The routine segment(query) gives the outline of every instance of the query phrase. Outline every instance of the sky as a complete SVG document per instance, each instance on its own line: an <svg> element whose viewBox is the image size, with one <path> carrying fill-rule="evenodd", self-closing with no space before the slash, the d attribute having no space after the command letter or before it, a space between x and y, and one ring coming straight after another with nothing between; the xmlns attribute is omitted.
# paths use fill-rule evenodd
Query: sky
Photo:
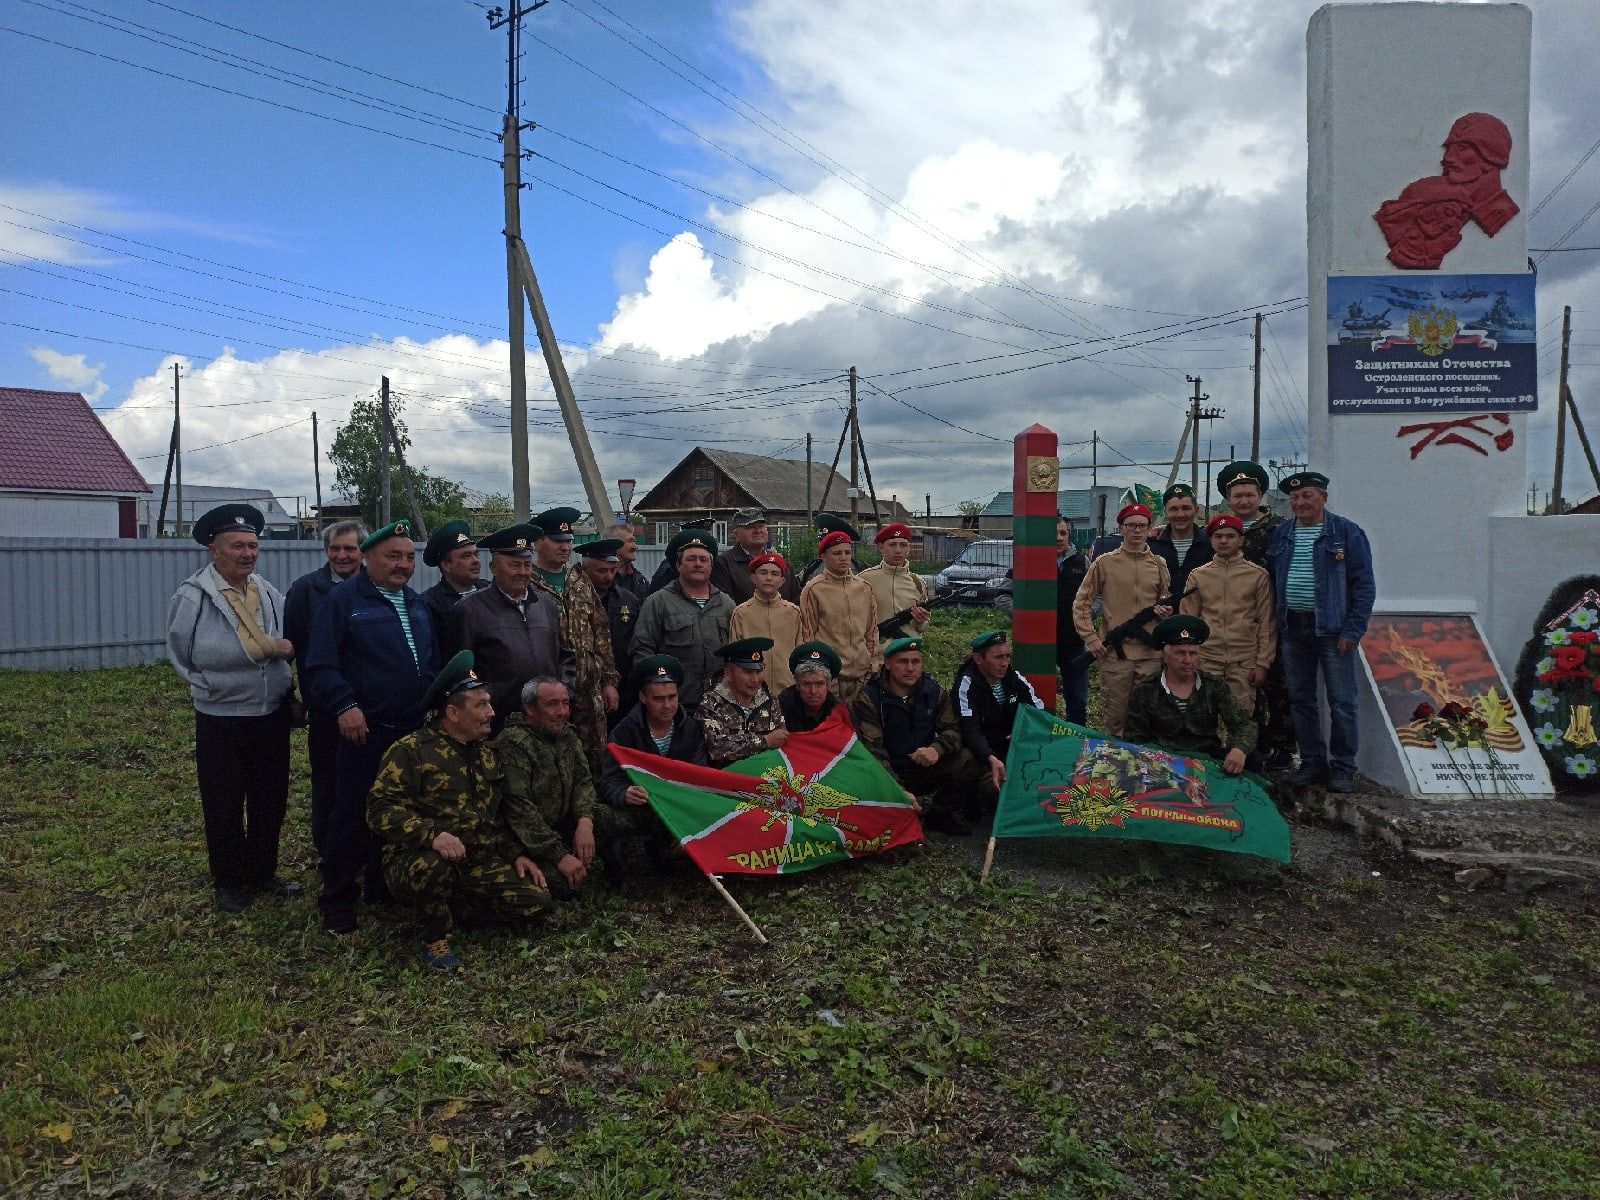
<svg viewBox="0 0 1600 1200"><path fill-rule="evenodd" d="M1059 433L1068 486L1099 482L1161 484L1181 431L1193 375L1224 417L1207 423L1202 450L1219 460L1250 446L1252 313L1265 312L1262 458L1303 462L1306 427L1304 33L1315 4L1280 0L1012 0L869 3L864 0L552 0L523 20L524 233L606 483L633 477L641 495L695 444L780 457L833 456L855 366L863 435L878 492L941 514L1010 486L1011 437L1036 420ZM483 494L510 493L505 266L499 132L506 103L506 40L474 0L221 0L9 0L0 15L5 121L0 128L0 385L81 390L151 483L159 489L170 433L174 361L180 367L185 482L270 487L293 510L314 503L312 412L318 415L324 497L334 490L326 450L349 410L387 375L412 437L414 462ZM1600 43L1591 0L1535 0L1531 196L1531 246L1600 247ZM1542 398L1529 435L1530 487L1549 488L1560 309L1573 306L1572 391L1600 437L1600 253L1571 249L1539 261ZM529 385L533 508L586 502L530 326ZM1569 448L1568 495L1588 495L1581 457Z"/></svg>

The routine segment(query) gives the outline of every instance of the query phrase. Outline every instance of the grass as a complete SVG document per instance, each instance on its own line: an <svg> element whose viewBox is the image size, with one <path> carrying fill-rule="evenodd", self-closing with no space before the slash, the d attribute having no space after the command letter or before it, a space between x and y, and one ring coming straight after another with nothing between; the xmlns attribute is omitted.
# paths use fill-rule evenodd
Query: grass
<svg viewBox="0 0 1600 1200"><path fill-rule="evenodd" d="M1560 892L1533 901L1451 890L1448 880L1383 858L1354 885L1306 866L1244 875L1200 858L1169 872L1164 857L1047 880L1005 869L980 891L969 845L943 840L892 857L785 880L731 883L773 944L757 948L697 875L628 882L569 907L535 936L477 930L459 941L469 970L445 979L423 971L406 921L379 917L346 942L321 934L311 901L260 902L240 918L215 914L206 885L186 695L165 667L84 674L0 674L0 915L8 948L0 993L0 1191L44 1195L648 1196L1577 1197L1600 1193L1596 1071L1600 943L1592 895ZM285 842L286 867L312 884L302 754ZM948 679L962 643L993 616L942 618L930 656Z"/></svg>

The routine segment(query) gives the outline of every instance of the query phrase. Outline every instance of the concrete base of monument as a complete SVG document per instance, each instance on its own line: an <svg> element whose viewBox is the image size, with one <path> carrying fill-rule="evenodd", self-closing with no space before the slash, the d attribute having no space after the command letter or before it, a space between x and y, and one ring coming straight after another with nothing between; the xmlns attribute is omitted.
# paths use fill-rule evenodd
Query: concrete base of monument
<svg viewBox="0 0 1600 1200"><path fill-rule="evenodd" d="M1361 780L1362 791L1338 795L1316 787L1295 793L1297 814L1318 817L1367 839L1388 846L1416 862L1451 869L1458 884L1470 888L1499 886L1519 894L1550 885L1591 885L1600 883L1600 807L1571 804L1558 800L1497 797L1482 800L1414 799Z"/></svg>

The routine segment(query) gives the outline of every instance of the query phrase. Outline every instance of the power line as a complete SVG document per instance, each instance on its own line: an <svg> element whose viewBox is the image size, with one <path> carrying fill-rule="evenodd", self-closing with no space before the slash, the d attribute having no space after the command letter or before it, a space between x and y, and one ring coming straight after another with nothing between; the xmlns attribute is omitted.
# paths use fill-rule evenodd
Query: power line
<svg viewBox="0 0 1600 1200"><path fill-rule="evenodd" d="M1551 248L1545 251L1535 262L1540 263L1552 253L1561 248L1563 244L1585 224L1596 212L1600 212L1600 199L1594 204L1553 243Z"/></svg>
<svg viewBox="0 0 1600 1200"><path fill-rule="evenodd" d="M1539 202L1528 215L1529 222L1540 213L1554 197L1577 173L1596 152L1600 150L1600 139L1597 139L1568 171Z"/></svg>

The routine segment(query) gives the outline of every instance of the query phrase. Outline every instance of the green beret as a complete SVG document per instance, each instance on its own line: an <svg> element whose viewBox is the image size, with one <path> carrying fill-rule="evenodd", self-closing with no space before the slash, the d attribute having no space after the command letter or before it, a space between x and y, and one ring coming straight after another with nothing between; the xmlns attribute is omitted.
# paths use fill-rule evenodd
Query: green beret
<svg viewBox="0 0 1600 1200"><path fill-rule="evenodd" d="M832 513L824 512L818 512L815 518L815 526L821 533L838 532L847 533L853 542L861 542L862 536L860 532L844 518Z"/></svg>
<svg viewBox="0 0 1600 1200"><path fill-rule="evenodd" d="M583 557L602 562L618 562L617 552L623 544L620 539L601 539L576 547L576 552Z"/></svg>
<svg viewBox="0 0 1600 1200"><path fill-rule="evenodd" d="M635 664L628 676L628 684L635 692L652 683L671 682L681 686L684 681L684 671L680 662L670 655L658 654L645 657Z"/></svg>
<svg viewBox="0 0 1600 1200"><path fill-rule="evenodd" d="M842 666L841 658L830 645L820 641L810 641L799 645L791 652L788 662L792 674L802 662L824 665L832 676L837 676Z"/></svg>
<svg viewBox="0 0 1600 1200"><path fill-rule="evenodd" d="M717 541L710 534L704 530L684 528L668 542L666 549L667 558L675 564L684 549L694 547L705 549L714 559L718 553Z"/></svg>
<svg viewBox="0 0 1600 1200"><path fill-rule="evenodd" d="M542 535L542 530L531 524L523 523L514 525L492 532L479 540L478 545L495 553L508 555L514 557L532 557L531 545Z"/></svg>
<svg viewBox="0 0 1600 1200"><path fill-rule="evenodd" d="M734 665L754 669L763 669L765 665L764 654L775 646L773 640L765 637L751 637L728 642L714 651L715 655L723 659L727 665Z"/></svg>
<svg viewBox="0 0 1600 1200"><path fill-rule="evenodd" d="M556 541L573 541L572 525L578 521L580 514L576 508L562 506L548 509L532 518L530 523L540 531L540 535Z"/></svg>
<svg viewBox="0 0 1600 1200"><path fill-rule="evenodd" d="M886 660L895 655L902 652L915 650L920 652L923 648L922 638L906 636L894 639L887 643L883 651L883 656Z"/></svg>
<svg viewBox="0 0 1600 1200"><path fill-rule="evenodd" d="M265 528L265 519L261 511L253 506L243 503L230 503L213 508L202 515L192 526L191 533L197 543L207 547L217 535L226 532L246 532L259 536Z"/></svg>
<svg viewBox="0 0 1600 1200"><path fill-rule="evenodd" d="M1180 613L1167 618L1157 624L1152 631L1153 638L1158 646L1185 645L1201 645L1208 639L1210 632L1209 625L1199 617Z"/></svg>
<svg viewBox="0 0 1600 1200"><path fill-rule="evenodd" d="M437 566L447 554L462 546L471 546L476 544L471 532L469 524L464 520L457 519L446 522L433 532L426 544L423 555L424 565Z"/></svg>
<svg viewBox="0 0 1600 1200"><path fill-rule="evenodd" d="M1301 488L1308 487L1316 488L1326 493L1329 485L1329 479L1324 475L1316 471L1304 470L1283 478L1279 485L1279 490L1286 496Z"/></svg>
<svg viewBox="0 0 1600 1200"><path fill-rule="evenodd" d="M1257 463L1247 460L1239 460L1226 465L1216 478L1219 491L1225 499L1231 487L1239 483L1253 483L1264 496L1269 488L1269 479L1265 470Z"/></svg>
<svg viewBox="0 0 1600 1200"><path fill-rule="evenodd" d="M435 677L425 693L422 702L424 710L431 711L443 704L450 696L462 691L488 687L473 671L474 655L470 650L462 650L451 658Z"/></svg>
<svg viewBox="0 0 1600 1200"><path fill-rule="evenodd" d="M976 652L983 652L997 645L1007 643L1008 637L1004 630L993 630L981 633L970 641L970 648Z"/></svg>
<svg viewBox="0 0 1600 1200"><path fill-rule="evenodd" d="M1165 489L1162 495L1162 501L1163 507L1173 499L1180 498L1194 500L1195 496L1194 490L1189 484L1175 483Z"/></svg>
<svg viewBox="0 0 1600 1200"><path fill-rule="evenodd" d="M407 540L412 540L412 522L407 519L400 519L374 531L360 544L360 551L365 552L391 538L403 538Z"/></svg>

